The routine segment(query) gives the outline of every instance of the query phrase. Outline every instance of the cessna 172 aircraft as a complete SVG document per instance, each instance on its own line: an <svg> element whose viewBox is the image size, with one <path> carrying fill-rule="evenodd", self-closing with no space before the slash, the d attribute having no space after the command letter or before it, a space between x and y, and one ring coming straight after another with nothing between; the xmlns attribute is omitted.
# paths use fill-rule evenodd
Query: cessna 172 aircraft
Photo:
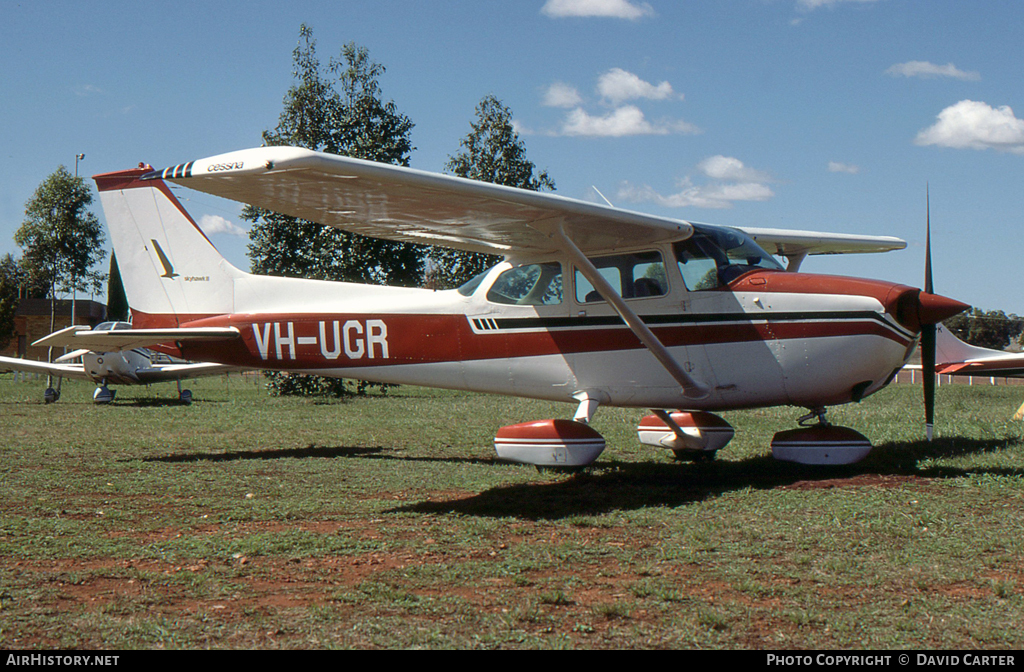
<svg viewBox="0 0 1024 672"><path fill-rule="evenodd" d="M236 368L214 363L195 363L174 361L166 355L139 347L106 351L78 350L60 356L52 363L0 356L0 370L11 370L45 374L58 378L57 388L47 387L44 393L44 401L50 404L60 399L60 383L63 378L90 380L99 384L93 395L93 401L98 404L106 404L113 401L116 391L107 387L109 383L135 385L171 381L177 382L179 399L188 404L192 399L192 391L181 388L181 380L223 373ZM122 331L132 329L132 324L125 322L105 322L97 325L94 330L98 332ZM40 340L61 338L83 331L90 331L88 326L73 326L57 332ZM80 364L70 363L77 359L82 359Z"/></svg>
<svg viewBox="0 0 1024 672"><path fill-rule="evenodd" d="M775 457L807 463L847 463L862 458L872 446L859 432L827 424L825 407L860 400L884 387L937 322L968 307L951 299L888 282L788 272L763 248L788 257L793 270L807 254L886 251L906 246L896 238L718 227L635 213L583 201L289 147L259 147L154 171L149 166L95 177L134 318L133 331L79 332L51 342L106 350L163 342L185 358L233 365L559 400L578 404L574 418L529 422L500 428L494 442L500 457L543 466L579 467L595 460L606 443L588 423L601 404L654 409L637 430L641 441L687 456L710 456L732 437L732 428L713 411L783 405L807 408L799 429L778 433L772 446ZM437 291L251 275L232 266L217 252L171 192L169 182L366 235L504 255L504 261L457 290Z"/></svg>

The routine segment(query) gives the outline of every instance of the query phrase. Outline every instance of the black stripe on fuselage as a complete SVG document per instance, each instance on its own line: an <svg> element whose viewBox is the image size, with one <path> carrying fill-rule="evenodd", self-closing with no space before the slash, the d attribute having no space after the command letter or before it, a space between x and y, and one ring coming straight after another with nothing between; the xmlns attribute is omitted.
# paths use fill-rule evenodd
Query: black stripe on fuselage
<svg viewBox="0 0 1024 672"><path fill-rule="evenodd" d="M887 320L875 311L825 311L820 312L784 312L755 315L743 313L713 313L689 315L677 314L640 316L644 323L650 326L676 326L726 324L758 324L786 322L855 321L873 320L909 339L916 338L915 334ZM615 315L603 316L503 318L491 318L491 322L496 323L498 331L505 330L564 329L625 326L621 318Z"/></svg>

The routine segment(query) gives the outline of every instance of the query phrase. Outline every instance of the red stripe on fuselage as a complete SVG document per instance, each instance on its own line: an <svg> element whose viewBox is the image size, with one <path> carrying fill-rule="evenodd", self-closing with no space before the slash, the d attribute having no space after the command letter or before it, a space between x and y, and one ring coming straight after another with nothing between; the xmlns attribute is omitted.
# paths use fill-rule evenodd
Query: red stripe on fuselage
<svg viewBox="0 0 1024 672"><path fill-rule="evenodd" d="M644 347L626 325L515 331L511 328L475 334L465 315L364 314L331 315L283 314L200 316L177 316L181 326L235 326L242 336L234 341L182 343L180 351L185 358L258 368L310 369L379 366L624 351ZM873 319L846 319L740 322L746 317L738 314L735 322L686 324L653 327L655 334L667 347L861 336L870 336L889 339L905 347L912 342L905 335ZM134 314L137 328L173 326L175 322L162 316Z"/></svg>

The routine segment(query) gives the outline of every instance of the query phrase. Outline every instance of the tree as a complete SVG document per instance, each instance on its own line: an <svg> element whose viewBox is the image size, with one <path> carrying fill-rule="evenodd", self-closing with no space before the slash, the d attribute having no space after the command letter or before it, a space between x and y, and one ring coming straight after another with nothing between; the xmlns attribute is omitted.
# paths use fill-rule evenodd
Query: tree
<svg viewBox="0 0 1024 672"><path fill-rule="evenodd" d="M459 143L463 149L446 162L445 170L456 176L535 191L556 189L546 170L535 176L535 164L527 159L525 145L514 128L510 109L493 95L483 97L476 109L476 119L471 124L471 132ZM436 247L430 251L429 281L433 287L439 289L459 286L499 261L500 256Z"/></svg>
<svg viewBox="0 0 1024 672"><path fill-rule="evenodd" d="M386 69L370 59L368 50L351 43L344 45L338 59L331 58L326 69L321 66L311 28L301 25L299 43L293 52L294 82L284 97L284 109L275 128L262 133L266 145L289 145L408 167L412 147L409 135L414 123L399 112L392 101L384 102L378 80ZM364 283L415 286L422 282L424 250L422 246L367 237L258 208L247 207L241 217L253 222L248 249L253 273ZM305 380L309 377L270 374L271 388L280 393L341 395L345 383L336 379Z"/></svg>
<svg viewBox="0 0 1024 672"><path fill-rule="evenodd" d="M973 308L968 312L961 313L943 322L949 331L962 340L970 344L997 350L1004 350L1024 329L1024 319L1014 314L1006 315L1002 310L984 311L978 308Z"/></svg>
<svg viewBox="0 0 1024 672"><path fill-rule="evenodd" d="M398 113L394 102L383 102L378 79L385 71L384 67L372 61L366 49L350 43L342 48L340 58L331 60L325 73L316 54L316 44L310 28L303 24L300 30L300 41L293 53L295 82L286 93L283 112L275 129L262 133L266 145L289 145L358 158L407 166L412 147L409 137L413 124L406 116ZM423 248L415 245L366 237L249 206L243 213L243 218L255 222L250 231L249 255L253 273L365 283L416 286L422 280Z"/></svg>
<svg viewBox="0 0 1024 672"><path fill-rule="evenodd" d="M124 321L128 320L129 307L127 299L115 254L111 253L111 258L109 276L107 286L108 293L107 304L107 316L107 320Z"/></svg>
<svg viewBox="0 0 1024 672"><path fill-rule="evenodd" d="M46 286L51 303L51 330L54 326L56 298L58 294L89 290L98 292L105 278L104 274L94 271L93 267L102 260L106 253L103 248L104 236L98 218L87 209L94 197L83 178L72 176L63 164L39 186L34 195L26 204L26 219L15 234L15 240L23 249L22 266L29 276L29 284Z"/></svg>
<svg viewBox="0 0 1024 672"><path fill-rule="evenodd" d="M21 269L18 262L9 252L0 261L0 350L6 347L14 333L14 321L16 312L21 296L21 289L25 281L25 275Z"/></svg>

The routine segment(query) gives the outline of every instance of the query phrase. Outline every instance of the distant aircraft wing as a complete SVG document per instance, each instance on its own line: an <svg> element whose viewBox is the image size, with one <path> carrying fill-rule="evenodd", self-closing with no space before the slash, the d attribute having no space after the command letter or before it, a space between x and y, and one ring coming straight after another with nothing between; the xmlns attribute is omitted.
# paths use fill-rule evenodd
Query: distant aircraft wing
<svg viewBox="0 0 1024 672"><path fill-rule="evenodd" d="M936 372L945 375L1013 377L1024 377L1024 353L1010 353L968 344L954 336L944 325L938 324L936 336ZM917 364L910 364L903 368L920 370L921 366Z"/></svg>
<svg viewBox="0 0 1024 672"><path fill-rule="evenodd" d="M104 331L93 330L83 326L72 326L56 332L34 342L33 346L50 347L70 347L86 349L98 352L109 352L161 344L188 341L206 341L232 339L240 337L240 332L234 327L175 328L159 329L124 329Z"/></svg>
<svg viewBox="0 0 1024 672"><path fill-rule="evenodd" d="M148 384L217 375L233 371L240 370L236 367L211 363L175 363L173 364L162 364L136 370L135 374L141 383Z"/></svg>
<svg viewBox="0 0 1024 672"><path fill-rule="evenodd" d="M88 380L89 376L85 374L84 367L80 364L70 364L52 363L0 356L0 371L9 370L58 376L58 377Z"/></svg>

